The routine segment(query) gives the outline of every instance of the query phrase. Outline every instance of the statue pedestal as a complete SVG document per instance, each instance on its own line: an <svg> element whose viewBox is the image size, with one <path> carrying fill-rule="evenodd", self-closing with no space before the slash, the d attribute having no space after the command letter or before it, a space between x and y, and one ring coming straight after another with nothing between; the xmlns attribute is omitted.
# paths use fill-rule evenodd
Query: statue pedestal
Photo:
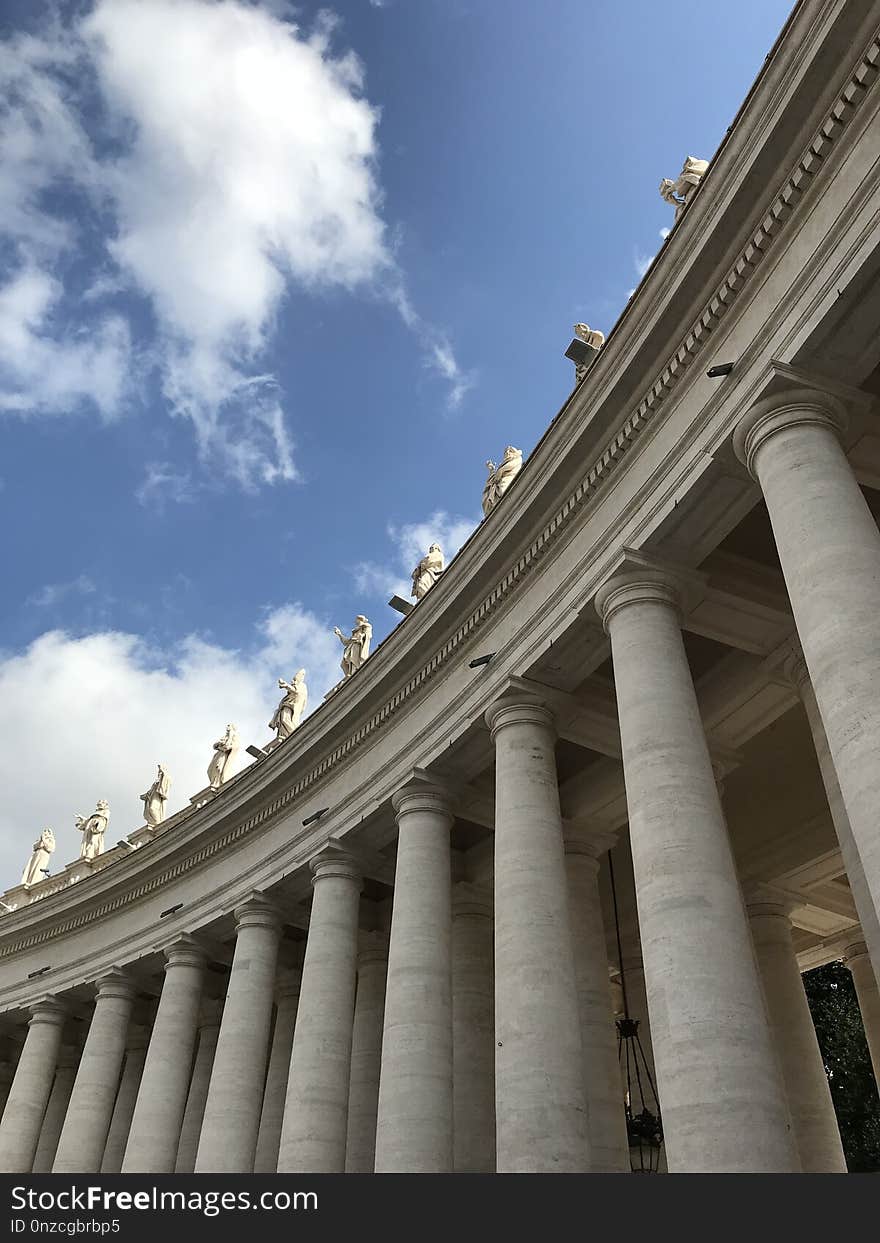
<svg viewBox="0 0 880 1243"><path fill-rule="evenodd" d="M67 865L64 869L64 874L67 878L69 883L74 883L90 875L93 869L93 861L88 859L79 859L73 863Z"/></svg>
<svg viewBox="0 0 880 1243"><path fill-rule="evenodd" d="M209 786L196 794L190 797L190 804L197 808L206 804L218 794L220 788L213 788Z"/></svg>
<svg viewBox="0 0 880 1243"><path fill-rule="evenodd" d="M144 825L127 836L125 840L135 847L140 847L153 840L157 832L157 828L152 826Z"/></svg>

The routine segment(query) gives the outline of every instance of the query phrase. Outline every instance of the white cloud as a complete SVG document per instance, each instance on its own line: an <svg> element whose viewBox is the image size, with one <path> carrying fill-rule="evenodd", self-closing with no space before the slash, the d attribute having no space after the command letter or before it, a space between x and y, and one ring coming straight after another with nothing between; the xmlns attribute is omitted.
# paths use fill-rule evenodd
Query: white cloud
<svg viewBox="0 0 880 1243"><path fill-rule="evenodd" d="M662 240L664 240L671 234L671 229L667 227L664 227L659 230L659 235Z"/></svg>
<svg viewBox="0 0 880 1243"><path fill-rule="evenodd" d="M393 558L388 563L360 562L352 570L355 588L359 593L387 600L391 594L397 594L406 600L410 599L412 586L411 572L434 541L440 544L447 565L476 528L480 519L451 516L444 510L436 510L425 520L396 526L392 524L387 527L387 536L395 546Z"/></svg>
<svg viewBox="0 0 880 1243"><path fill-rule="evenodd" d="M0 290L0 409L18 413L41 412L71 412L91 403L106 419L115 416L131 381L132 356L128 325L119 315L107 315L90 326L89 332L73 333L55 328L52 312L63 296L61 283L36 267L25 265Z"/></svg>
<svg viewBox="0 0 880 1243"><path fill-rule="evenodd" d="M66 582L45 585L37 592L28 598L26 603L40 607L53 607L66 598L73 595L90 595L96 592L96 586L93 580L86 575L79 575L76 579Z"/></svg>
<svg viewBox="0 0 880 1243"><path fill-rule="evenodd" d="M51 825L59 842L51 867L54 874L77 857L79 837L74 828L74 815L91 811L97 799L106 796L112 808L108 844L143 824L139 794L149 787L159 760L167 766L173 781L168 812L186 805L190 795L205 787L212 744L230 720L238 726L243 745L264 743L272 736L267 724L278 700L277 679L306 666L311 710L320 706L324 694L340 677L341 646L327 623L296 603L268 612L260 625L253 650L238 653L193 634L167 650L155 650L136 635L111 631L75 638L59 630L44 634L22 653L0 660L0 781L6 793L0 807L0 890L17 883L37 831ZM242 764L251 762L242 750Z"/></svg>
<svg viewBox="0 0 880 1243"><path fill-rule="evenodd" d="M403 278L387 242L377 170L377 111L364 96L362 65L350 51L339 55L330 45L336 19L321 13L309 34L289 20L288 5L221 0L95 0L88 15L70 26L50 25L43 39L17 36L0 43L0 149L0 220L23 265L12 291L21 299L20 285L42 280L41 301L14 324L27 349L7 386L4 405L22 411L63 410L91 399L106 416L120 405L127 339L119 316L93 322L99 300L128 288L147 298L155 315L162 389L172 411L193 421L201 457L247 487L297 478L278 384L260 365L274 334L279 310L291 286L310 292L368 289L390 300L420 340L428 366L448 383L450 405L457 406L474 380L460 369L448 339L400 301ZM49 309L62 310L61 264L82 241L75 223L85 213L106 244L70 313L93 346L50 332ZM48 209L45 192L60 187L75 197L64 221ZM86 112L73 84L80 82L101 147L93 148L80 117ZM93 120L96 100L103 106L103 130Z"/></svg>
<svg viewBox="0 0 880 1243"><path fill-rule="evenodd" d="M189 472L178 471L169 463L154 463L147 463L143 482L135 492L136 499L143 505L154 505L162 511L167 503L186 503L195 500L196 487Z"/></svg>

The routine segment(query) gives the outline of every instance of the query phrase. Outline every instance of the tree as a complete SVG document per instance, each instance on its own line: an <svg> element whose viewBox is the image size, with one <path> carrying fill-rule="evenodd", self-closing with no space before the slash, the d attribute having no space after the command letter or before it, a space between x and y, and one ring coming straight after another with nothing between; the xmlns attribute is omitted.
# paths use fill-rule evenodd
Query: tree
<svg viewBox="0 0 880 1243"><path fill-rule="evenodd" d="M850 973L841 962L833 962L804 974L803 980L830 1088L849 1172L880 1172L880 1100L864 1033L858 1002Z"/></svg>

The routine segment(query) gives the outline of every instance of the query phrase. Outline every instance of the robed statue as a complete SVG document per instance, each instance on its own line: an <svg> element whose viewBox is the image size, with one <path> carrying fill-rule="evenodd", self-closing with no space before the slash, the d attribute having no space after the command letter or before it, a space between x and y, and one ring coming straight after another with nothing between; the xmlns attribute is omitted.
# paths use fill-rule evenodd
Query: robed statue
<svg viewBox="0 0 880 1243"><path fill-rule="evenodd" d="M138 797L144 802L145 823L151 827L157 827L165 818L165 804L167 800L170 787L170 778L163 766L159 763L157 778L147 792Z"/></svg>
<svg viewBox="0 0 880 1243"><path fill-rule="evenodd" d="M306 670L300 668L289 683L279 677L278 686L286 692L276 709L268 728L276 730L276 742L280 743L290 736L299 725L307 705L308 693L305 680Z"/></svg>
<svg viewBox="0 0 880 1243"><path fill-rule="evenodd" d="M109 819L109 803L102 799L97 802L96 810L88 817L76 815L76 827L82 834L80 853L80 858L87 860L92 860L104 852L104 838Z"/></svg>
<svg viewBox="0 0 880 1243"><path fill-rule="evenodd" d="M345 678L349 677L362 665L369 655L370 645L372 634L372 627L365 616L358 614L355 626L350 636L346 636L338 627L334 627L334 632L343 645L343 655L341 665Z"/></svg>
<svg viewBox="0 0 880 1243"><path fill-rule="evenodd" d="M43 830L39 838L32 847L32 854L22 876L21 885L28 885L36 884L43 880L48 872L48 867L51 855L55 851L56 845L55 837L52 829L48 828Z"/></svg>
<svg viewBox="0 0 880 1243"><path fill-rule="evenodd" d="M228 723L224 735L213 744L213 756L207 770L210 788L214 790L219 789L221 785L230 779L240 743L236 729L234 725Z"/></svg>

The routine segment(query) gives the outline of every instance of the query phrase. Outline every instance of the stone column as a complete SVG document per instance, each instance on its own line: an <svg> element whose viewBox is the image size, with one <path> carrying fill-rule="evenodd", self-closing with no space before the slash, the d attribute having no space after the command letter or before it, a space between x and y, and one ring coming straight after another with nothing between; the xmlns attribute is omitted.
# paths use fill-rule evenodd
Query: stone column
<svg viewBox="0 0 880 1243"><path fill-rule="evenodd" d="M599 858L613 842L613 835L592 833L572 828L565 833L565 857L575 974L583 1051L583 1075L592 1173L631 1172L625 1115L620 1090L621 1080L616 1031L612 1009L606 945L598 884Z"/></svg>
<svg viewBox="0 0 880 1243"><path fill-rule="evenodd" d="M771 1026L780 1062L801 1166L805 1173L846 1173L847 1169L829 1087L792 940L788 905L758 893L748 904L748 913Z"/></svg>
<svg viewBox="0 0 880 1243"><path fill-rule="evenodd" d="M32 1168L32 1173L50 1173L56 1152L64 1120L72 1091L81 1050L77 1045L64 1044L61 1048L54 1080L42 1125Z"/></svg>
<svg viewBox="0 0 880 1243"><path fill-rule="evenodd" d="M392 797L399 830L390 938L377 1123L375 1171L379 1173L436 1173L453 1171L451 940L451 858L450 829L454 819L444 790L426 783L407 786Z"/></svg>
<svg viewBox="0 0 880 1243"><path fill-rule="evenodd" d="M459 882L453 886L452 913L452 967L454 1172L495 1173L495 1151L494 928L491 895L468 883Z"/></svg>
<svg viewBox="0 0 880 1243"><path fill-rule="evenodd" d="M0 1120L6 1104L15 1073L15 1065L20 1051L9 1037L2 1037L0 1041Z"/></svg>
<svg viewBox="0 0 880 1243"><path fill-rule="evenodd" d="M863 1026L876 1081L880 1090L880 994L875 973L864 942L858 942L849 946L845 952L844 960L851 973L861 1013Z"/></svg>
<svg viewBox="0 0 880 1243"><path fill-rule="evenodd" d="M31 1006L27 1034L0 1124L0 1173L29 1173L32 1167L43 1119L53 1084L67 1009L63 1004L49 995Z"/></svg>
<svg viewBox="0 0 880 1243"><path fill-rule="evenodd" d="M880 533L839 440L846 416L840 401L817 390L803 389L786 392L759 402L739 424L733 441L737 454L757 480L763 492L797 628L856 847L875 912L880 912L880 835L877 831L877 809L880 804Z"/></svg>
<svg viewBox="0 0 880 1243"><path fill-rule="evenodd" d="M254 893L235 909L236 929L235 949L206 1103L195 1165L195 1173L252 1173L258 1132L267 1061L281 921L276 907L260 893Z"/></svg>
<svg viewBox="0 0 880 1243"><path fill-rule="evenodd" d="M205 951L191 936L183 935L165 950L165 977L149 1043L122 1166L122 1173L174 1173L193 1059L206 958Z"/></svg>
<svg viewBox="0 0 880 1243"><path fill-rule="evenodd" d="M495 1006L496 1166L499 1173L586 1172L590 1165L584 1097L582 1047L569 918L562 829L555 758L555 734L552 713L536 700L498 701L485 713L496 749L495 856Z"/></svg>
<svg viewBox="0 0 880 1243"><path fill-rule="evenodd" d="M676 584L661 571L638 567L613 577L598 593L597 605L611 639L641 941L669 1172L785 1172L799 1169L784 1092L775 1055L738 880L681 633Z"/></svg>
<svg viewBox="0 0 880 1243"><path fill-rule="evenodd" d="M268 1070L264 1092L254 1167L254 1173L276 1173L295 1025L301 986L302 971L298 966L279 970L276 991L276 1014Z"/></svg>
<svg viewBox="0 0 880 1243"><path fill-rule="evenodd" d="M193 1173L220 1027L223 1004L221 1000L203 998L200 1011L197 1049L192 1070L175 1165L175 1173Z"/></svg>
<svg viewBox="0 0 880 1243"><path fill-rule="evenodd" d="M815 695L802 653L799 649L795 649L785 663L785 672L800 696L810 728L829 807L863 935L873 962L880 965L880 920L870 895L860 857L854 840Z"/></svg>
<svg viewBox="0 0 880 1243"><path fill-rule="evenodd" d="M388 951L388 935L381 932L371 932L362 935L357 963L357 985L353 1026L345 1169L346 1173L374 1173L377 1118Z"/></svg>
<svg viewBox="0 0 880 1243"><path fill-rule="evenodd" d="M53 1173L94 1173L100 1170L119 1082L134 997L134 986L124 972L115 968L97 982L95 1006L79 1065L53 1165Z"/></svg>
<svg viewBox="0 0 880 1243"><path fill-rule="evenodd" d="M149 1026L133 1022L130 1027L122 1074L114 1106L101 1166L101 1173L120 1174L145 1062L149 1037Z"/></svg>
<svg viewBox="0 0 880 1243"><path fill-rule="evenodd" d="M344 1171L356 973L361 874L356 860L342 851L328 850L311 862L314 892L292 1052L278 1162L278 1173L339 1173Z"/></svg>

